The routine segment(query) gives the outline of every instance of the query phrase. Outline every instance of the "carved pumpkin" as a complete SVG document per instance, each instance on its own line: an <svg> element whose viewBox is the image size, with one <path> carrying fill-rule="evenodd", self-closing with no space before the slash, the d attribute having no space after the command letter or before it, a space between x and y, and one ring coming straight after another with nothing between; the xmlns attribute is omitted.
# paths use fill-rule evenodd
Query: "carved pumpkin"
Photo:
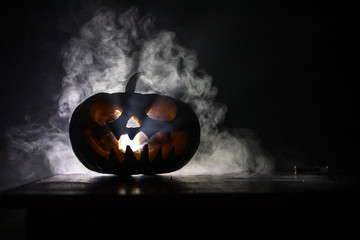
<svg viewBox="0 0 360 240"><path fill-rule="evenodd" d="M70 127L70 138L73 150L78 159L91 170L103 173L111 173L120 175L165 173L177 170L187 164L198 148L200 136L200 129L198 120L196 115L190 107L181 101L170 97L156 94L144 94L134 93L138 75L134 75L129 81L125 93L115 93L111 94L101 93L92 96L87 99L76 108L71 118Z"/></svg>

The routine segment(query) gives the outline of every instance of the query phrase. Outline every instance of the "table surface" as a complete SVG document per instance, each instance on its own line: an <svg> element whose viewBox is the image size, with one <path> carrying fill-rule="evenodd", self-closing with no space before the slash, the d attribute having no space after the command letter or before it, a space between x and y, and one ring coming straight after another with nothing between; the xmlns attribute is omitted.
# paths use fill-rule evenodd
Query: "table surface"
<svg viewBox="0 0 360 240"><path fill-rule="evenodd" d="M115 195L119 196L130 195L156 195L203 194L260 194L283 193L309 193L350 192L357 192L359 180L358 176L334 176L326 174L306 174L302 175L288 174L256 175L235 174L221 175L199 175L181 176L168 174L151 176L141 175L136 175L123 178L113 175L89 174L62 174L38 181L7 191L6 195Z"/></svg>
<svg viewBox="0 0 360 240"><path fill-rule="evenodd" d="M64 239L69 232L88 233L91 237L94 233L105 234L119 231L120 225L122 233L127 232L131 237L141 229L156 236L165 229L170 229L178 234L188 234L184 229L196 230L211 235L214 231L232 234L241 231L274 233L277 237L279 231L290 233L301 231L306 236L315 232L323 236L325 230L337 229L341 234L357 229L357 223L352 220L360 213L359 204L360 200L357 176L335 176L327 174L296 174L250 175L239 174L217 175L202 175L182 176L169 174L154 176L139 175L123 178L112 175L88 174L61 174L3 192L0 197L0 208L26 209L28 228L33 236L37 239L45 229L51 229L59 234L64 233Z"/></svg>

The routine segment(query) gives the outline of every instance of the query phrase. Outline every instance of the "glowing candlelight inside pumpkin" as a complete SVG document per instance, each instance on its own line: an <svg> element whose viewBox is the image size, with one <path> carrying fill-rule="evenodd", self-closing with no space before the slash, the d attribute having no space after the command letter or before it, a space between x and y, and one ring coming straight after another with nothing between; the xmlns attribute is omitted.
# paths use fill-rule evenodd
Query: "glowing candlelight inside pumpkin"
<svg viewBox="0 0 360 240"><path fill-rule="evenodd" d="M75 153L81 162L90 169L104 173L113 173L121 175L126 175L140 173L145 173L149 174L170 172L179 169L191 159L198 146L200 138L200 126L196 115L190 107L181 101L170 97L157 94L144 94L134 93L134 89L138 76L136 75L130 79L130 87L126 87L125 93L98 93L88 98L75 109L70 122L70 137Z"/></svg>
<svg viewBox="0 0 360 240"><path fill-rule="evenodd" d="M140 121L136 116L132 116L128 121L126 127L127 128L139 128L141 126Z"/></svg>
<svg viewBox="0 0 360 240"><path fill-rule="evenodd" d="M90 111L90 115L95 122L103 126L116 120L120 117L123 111L121 107L109 103L104 101L97 101L91 106Z"/></svg>
<svg viewBox="0 0 360 240"><path fill-rule="evenodd" d="M143 149L144 145L145 145L148 143L148 139L146 135L142 132L140 132L133 138L135 139L131 140L130 139L128 135L129 134L125 134L121 135L119 140L118 141L118 145L119 149L125 153L126 151L127 146L131 146L130 147L134 153L141 153Z"/></svg>

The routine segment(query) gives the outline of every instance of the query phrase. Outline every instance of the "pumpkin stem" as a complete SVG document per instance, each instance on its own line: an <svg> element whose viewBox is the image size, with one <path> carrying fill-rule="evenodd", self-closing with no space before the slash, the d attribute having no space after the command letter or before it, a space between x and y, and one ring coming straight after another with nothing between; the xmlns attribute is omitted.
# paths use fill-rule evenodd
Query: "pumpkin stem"
<svg viewBox="0 0 360 240"><path fill-rule="evenodd" d="M136 87L137 83L137 82L139 78L143 73L142 72L138 72L134 74L133 74L128 81L125 88L125 92L127 92L131 93L135 92Z"/></svg>

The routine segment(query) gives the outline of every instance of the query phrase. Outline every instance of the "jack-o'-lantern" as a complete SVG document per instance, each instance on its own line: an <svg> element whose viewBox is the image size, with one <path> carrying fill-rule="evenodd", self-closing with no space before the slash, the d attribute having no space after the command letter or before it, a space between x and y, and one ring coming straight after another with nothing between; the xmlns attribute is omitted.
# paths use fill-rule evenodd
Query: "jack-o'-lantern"
<svg viewBox="0 0 360 240"><path fill-rule="evenodd" d="M111 173L121 175L166 173L178 170L188 163L198 148L200 137L200 130L198 118L191 108L182 101L166 96L155 94L144 94L134 93L138 75L137 73L129 81L124 93L99 93L88 98L77 107L73 113L70 124L70 138L73 150L78 159L91 170L103 173Z"/></svg>

